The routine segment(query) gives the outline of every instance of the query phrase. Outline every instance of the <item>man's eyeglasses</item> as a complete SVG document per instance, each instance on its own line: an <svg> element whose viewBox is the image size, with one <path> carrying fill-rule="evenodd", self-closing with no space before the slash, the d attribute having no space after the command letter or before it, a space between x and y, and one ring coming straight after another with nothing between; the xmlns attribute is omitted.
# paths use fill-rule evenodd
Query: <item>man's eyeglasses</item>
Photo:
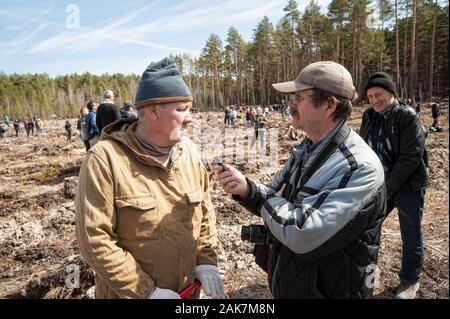
<svg viewBox="0 0 450 319"><path fill-rule="evenodd" d="M289 100L298 104L301 103L305 102L309 100L310 101L314 100L315 99L311 96L306 96L306 97L293 94L292 93L289 97Z"/></svg>

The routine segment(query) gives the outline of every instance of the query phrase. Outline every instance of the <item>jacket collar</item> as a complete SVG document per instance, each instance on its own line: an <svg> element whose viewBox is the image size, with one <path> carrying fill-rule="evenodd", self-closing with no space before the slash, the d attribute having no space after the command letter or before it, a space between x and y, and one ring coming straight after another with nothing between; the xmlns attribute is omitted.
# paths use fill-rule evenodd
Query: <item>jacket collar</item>
<svg viewBox="0 0 450 319"><path fill-rule="evenodd" d="M137 126L137 119L125 118L127 119L121 119L106 127L102 133L102 139L110 139L121 144L129 150L139 161L151 166L157 166L166 170L170 169L164 166L153 156L149 155L146 149L144 148L135 135L135 131ZM184 136L178 143L173 146L169 156L172 163L170 166L171 168L175 162L186 157L188 150Z"/></svg>
<svg viewBox="0 0 450 319"><path fill-rule="evenodd" d="M390 105L382 114L382 116L386 119L387 119L392 115L393 111L398 105L398 101L399 100L395 99L393 104Z"/></svg>
<svg viewBox="0 0 450 319"><path fill-rule="evenodd" d="M107 98L103 100L101 104L114 104L113 100L112 100L108 98Z"/></svg>
<svg viewBox="0 0 450 319"><path fill-rule="evenodd" d="M338 124L326 137L319 142L315 144L313 148L312 153L316 153L320 152L322 148L326 146L330 141L332 139L339 134L347 134L348 127L346 119ZM308 146L311 148L311 141L309 138L305 138L301 143L294 146L293 153L294 157L299 161L303 156L303 154Z"/></svg>

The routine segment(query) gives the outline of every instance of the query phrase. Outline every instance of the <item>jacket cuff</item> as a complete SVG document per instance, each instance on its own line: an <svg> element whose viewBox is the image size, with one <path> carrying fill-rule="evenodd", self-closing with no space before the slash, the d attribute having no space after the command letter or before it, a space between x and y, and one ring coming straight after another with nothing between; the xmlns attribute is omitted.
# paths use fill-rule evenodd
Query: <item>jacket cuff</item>
<svg viewBox="0 0 450 319"><path fill-rule="evenodd" d="M155 282L149 277L147 277L140 281L137 286L137 292L136 292L139 297L140 298L144 299L148 299L154 291L156 287Z"/></svg>
<svg viewBox="0 0 450 319"><path fill-rule="evenodd" d="M250 189L248 195L244 198L239 197L241 196L232 196L233 199L243 206L249 211L254 214L258 216L260 216L260 210L262 206L264 199L258 186L252 181L247 178L246 179Z"/></svg>
<svg viewBox="0 0 450 319"><path fill-rule="evenodd" d="M255 198L256 194L256 186L254 182L247 178L246 177L247 184L249 188L249 191L247 196L243 198L239 195L232 195L232 198L237 201L241 204L245 206L247 205Z"/></svg>
<svg viewBox="0 0 450 319"><path fill-rule="evenodd" d="M197 258L196 265L207 264L218 266L218 256L216 251L214 250L212 250L208 253L203 253L197 256Z"/></svg>

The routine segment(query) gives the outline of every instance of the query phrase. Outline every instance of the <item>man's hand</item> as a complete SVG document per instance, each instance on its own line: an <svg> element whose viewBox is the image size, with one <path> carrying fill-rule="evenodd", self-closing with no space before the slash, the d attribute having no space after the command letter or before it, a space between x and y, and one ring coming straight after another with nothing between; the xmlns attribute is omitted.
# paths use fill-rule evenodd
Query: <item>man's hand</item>
<svg viewBox="0 0 450 319"><path fill-rule="evenodd" d="M206 295L210 296L215 299L224 299L225 295L222 281L219 272L218 267L213 265L203 264L205 265L200 265L196 266L194 275L201 283L204 291Z"/></svg>
<svg viewBox="0 0 450 319"><path fill-rule="evenodd" d="M149 299L181 299L178 293L169 289L160 288L156 287L154 291L150 296Z"/></svg>
<svg viewBox="0 0 450 319"><path fill-rule="evenodd" d="M242 173L233 167L224 163L223 165L217 167L216 172L219 182L225 192L231 194L238 195L242 198L246 198L249 192L249 187L245 177Z"/></svg>

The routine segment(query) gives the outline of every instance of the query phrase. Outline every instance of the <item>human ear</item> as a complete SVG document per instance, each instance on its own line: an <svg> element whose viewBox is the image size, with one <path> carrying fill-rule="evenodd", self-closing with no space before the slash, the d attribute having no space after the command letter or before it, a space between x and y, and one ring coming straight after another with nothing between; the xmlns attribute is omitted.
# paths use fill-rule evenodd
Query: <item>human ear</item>
<svg viewBox="0 0 450 319"><path fill-rule="evenodd" d="M327 103L326 113L329 117L330 116L335 112L337 105L337 100L334 98L330 98Z"/></svg>
<svg viewBox="0 0 450 319"><path fill-rule="evenodd" d="M157 105L153 105L149 107L148 111L150 112L150 117L153 119L151 120L155 120L155 121L159 119L159 114L158 110Z"/></svg>

